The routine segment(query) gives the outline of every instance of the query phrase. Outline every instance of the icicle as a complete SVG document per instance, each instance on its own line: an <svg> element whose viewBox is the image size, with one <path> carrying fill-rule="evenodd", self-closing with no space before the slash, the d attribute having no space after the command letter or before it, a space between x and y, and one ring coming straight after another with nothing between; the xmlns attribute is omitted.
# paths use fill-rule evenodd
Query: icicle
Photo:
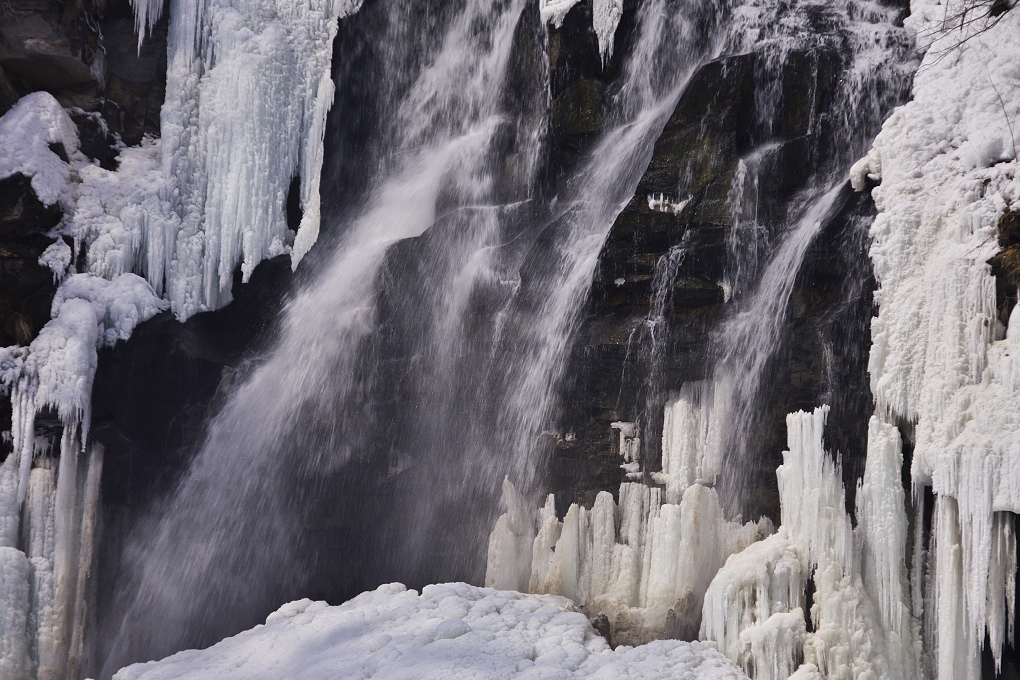
<svg viewBox="0 0 1020 680"><path fill-rule="evenodd" d="M529 592L536 593L558 592L559 584L553 581L553 552L562 531L562 524L557 519L555 509L555 498L551 493L547 498L545 506L540 510L538 522L539 528L533 544L531 574L529 582Z"/></svg>
<svg viewBox="0 0 1020 680"><path fill-rule="evenodd" d="M30 564L29 584L30 588L30 605L28 625L31 655L36 661L39 669L49 678L55 670L57 660L62 650L57 649L54 644L55 591L56 587L54 569L55 534L54 471L51 467L52 459L40 458L41 467L33 468L24 507L22 544Z"/></svg>
<svg viewBox="0 0 1020 680"><path fill-rule="evenodd" d="M720 471L722 446L721 431L714 417L714 388L708 380L685 383L679 391L671 395L665 406L662 445L662 472L652 475L655 481L666 485L667 502L679 503L685 490L694 483L713 486Z"/></svg>
<svg viewBox="0 0 1020 680"><path fill-rule="evenodd" d="M70 637L66 677L75 678L80 676L80 663L84 656L84 636L89 618L88 586L94 560L94 548L97 530L99 503L104 451L101 445L93 443L88 462L81 511L80 551L77 557L77 566L76 581L74 589L73 616L70 621Z"/></svg>
<svg viewBox="0 0 1020 680"><path fill-rule="evenodd" d="M615 33L623 13L623 0L593 0L593 24L599 44L599 49L603 64L608 64L613 55Z"/></svg>
<svg viewBox="0 0 1020 680"><path fill-rule="evenodd" d="M485 585L493 588L516 590L522 592L527 591L532 559L532 548L535 536L533 526L526 511L525 500L517 491L509 479L505 478L503 484L503 500L507 509L505 513L499 517L489 539L487 566Z"/></svg>
<svg viewBox="0 0 1020 680"><path fill-rule="evenodd" d="M995 661L996 673L1000 673L1003 647L1007 641L1011 646L1014 642L1016 564L1016 537L1014 531L1014 517L1011 513L996 512L993 523L990 567L987 582L987 627L991 650Z"/></svg>
<svg viewBox="0 0 1020 680"><path fill-rule="evenodd" d="M603 491L597 495L591 514L591 521L593 538L592 549L592 560L591 595L592 599L600 597L608 592L612 582L614 560L616 544L616 506L610 493Z"/></svg>
<svg viewBox="0 0 1020 680"><path fill-rule="evenodd" d="M30 564L24 553L12 547L0 547L0 675L6 680L30 680L31 662L29 654L28 621L30 602L29 590Z"/></svg>
<svg viewBox="0 0 1020 680"><path fill-rule="evenodd" d="M20 527L19 481L18 456L11 452L0 467L0 547L7 547L16 548L18 544L18 538Z"/></svg>
<svg viewBox="0 0 1020 680"><path fill-rule="evenodd" d="M965 579L963 569L957 502L952 497L938 496L936 500L935 519L933 531L935 535L935 571L933 581L936 624L937 677L943 680L951 678L979 678L980 670L978 651L980 643L970 638L971 628L968 624L964 600Z"/></svg>
<svg viewBox="0 0 1020 680"><path fill-rule="evenodd" d="M901 474L903 464L900 433L897 428L873 416L869 422L868 451L864 476L858 486L857 499L857 514L862 554L861 576L873 600L877 603L879 620L885 632L886 658L894 674L901 677L910 677L916 674L915 648L917 643L915 624L911 617L906 566L906 553L908 528Z"/></svg>

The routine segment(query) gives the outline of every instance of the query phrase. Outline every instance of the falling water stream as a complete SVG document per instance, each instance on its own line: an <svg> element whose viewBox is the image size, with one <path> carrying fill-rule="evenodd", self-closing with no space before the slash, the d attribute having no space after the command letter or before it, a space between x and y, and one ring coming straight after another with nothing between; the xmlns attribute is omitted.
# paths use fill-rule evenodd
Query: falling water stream
<svg viewBox="0 0 1020 680"><path fill-rule="evenodd" d="M523 93L515 69L538 62L526 51L547 49L537 6L522 0L369 4L353 19L382 25L379 106L366 201L331 228L338 236L309 283L288 303L277 340L208 425L207 435L178 488L135 528L123 552L120 595L105 621L103 678L130 661L155 658L250 627L286 599L303 596L318 572L337 576L358 556L330 531L352 497L362 499L358 526L338 529L340 536L366 541L373 556L366 564L380 580L481 580L483 542L498 508L500 483L507 474L529 495L540 491L545 451L539 440L554 418L557 392L579 316L606 236L636 188L662 129L696 68L721 54L743 52L762 39L771 4L734 3L753 19L728 25L732 3L648 0L637 7L631 32L617 50L618 70L603 135L550 200L541 190L540 171L547 144L548 72L530 72ZM725 339L713 376L716 416L750 419L762 367L776 343L794 276L814 235L838 202L845 158L860 149L866 136L836 152L830 168L790 211L790 230L780 235L752 290L720 333ZM882 108L874 102L866 115L844 121L857 137ZM683 264L678 252L663 279ZM717 454L740 446L727 440ZM347 114L340 96L335 116ZM867 95L863 86L847 98Z"/></svg>

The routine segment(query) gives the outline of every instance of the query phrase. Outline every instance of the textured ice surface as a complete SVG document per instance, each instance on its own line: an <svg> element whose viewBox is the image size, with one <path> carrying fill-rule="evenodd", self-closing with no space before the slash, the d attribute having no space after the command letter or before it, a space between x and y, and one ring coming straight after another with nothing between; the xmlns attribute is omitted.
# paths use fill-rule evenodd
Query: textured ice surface
<svg viewBox="0 0 1020 680"><path fill-rule="evenodd" d="M1020 107L1020 11L1007 11L996 25L976 36L984 21L945 30L944 19L963 9L960 2L913 1L910 22L922 42L931 43L914 83L914 100L891 115L868 155L853 168L852 181L860 189L869 177L882 183L872 191L879 213L872 229L871 255L878 284L879 315L873 322L870 373L879 411L914 423L913 482L919 486L931 486L937 497L934 572L928 576L934 588L926 648L936 650L938 677L976 677L979 672L979 650L987 630L994 641L1006 638L1003 613L1012 609L1011 576L1001 573L1006 566L991 547L1013 545L1014 539L1000 511L1020 512L1020 316L1014 310L1007 329L996 318L995 282L987 262L999 249L995 226L1006 209L1020 209L1015 113Z"/></svg>
<svg viewBox="0 0 1020 680"><path fill-rule="evenodd" d="M696 483L686 488L676 503L664 503L661 490L633 482L621 485L619 505L607 491L599 493L591 509L572 504L561 522L557 518L552 495L537 517L538 530L523 510L523 502L508 483L503 486L508 512L500 517L490 537L486 585L560 595L585 606L591 615L605 614L610 620L616 641L637 641L675 635L680 628L697 630L698 613L707 586L727 557L771 532L769 520L745 524L724 519L715 490ZM521 559L530 553L530 565Z"/></svg>
<svg viewBox="0 0 1020 680"><path fill-rule="evenodd" d="M603 63L607 63L613 56L615 33L623 13L623 0L593 0L593 26L595 30Z"/></svg>
<svg viewBox="0 0 1020 680"><path fill-rule="evenodd" d="M399 584L388 584L336 607L308 600L290 603L268 617L267 624L229 638L204 651L184 651L161 661L130 666L115 674L115 680L204 680L213 677L223 680L256 678L267 680L358 678L435 680L560 679L580 678L653 680L746 678L742 673L721 654L704 643L665 640L634 648L622 646L614 650L592 629L586 617L561 598L479 588L459 583L426 586L420 594Z"/></svg>
<svg viewBox="0 0 1020 680"><path fill-rule="evenodd" d="M146 250L132 259L145 260L147 279L171 301L174 312L181 318L228 303L234 269L240 263L244 281L262 259L290 252L294 267L317 239L320 215L319 180L322 166L325 119L334 97L330 66L338 18L359 10L361 0L332 0L318 4L291 0L212 0L202 3L173 3L168 40L167 93L161 116L162 176L159 205L146 206L143 218L149 237L133 244ZM300 177L300 203L303 214L296 236L287 229L285 209L292 178ZM159 2L135 1L137 25L144 29L159 13Z"/></svg>

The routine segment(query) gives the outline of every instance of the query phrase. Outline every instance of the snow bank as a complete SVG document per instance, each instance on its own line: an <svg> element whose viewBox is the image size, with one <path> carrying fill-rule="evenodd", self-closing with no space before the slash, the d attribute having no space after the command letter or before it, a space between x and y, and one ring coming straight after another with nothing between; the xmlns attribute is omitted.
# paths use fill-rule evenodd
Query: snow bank
<svg viewBox="0 0 1020 680"><path fill-rule="evenodd" d="M613 650L593 630L584 615L575 611L568 601L554 596L525 595L455 583L426 586L420 594L399 584L388 584L336 607L308 600L290 603L268 617L266 624L223 641L206 650L182 652L161 661L130 666L116 673L115 680L248 679L272 680L353 678L438 680L571 678L700 679L746 678L741 671L708 645L671 640Z"/></svg>
<svg viewBox="0 0 1020 680"><path fill-rule="evenodd" d="M1014 605L1001 580L1012 582L1012 574L1003 575L989 547L1014 541L1000 512L1020 512L1020 330L1020 316L1014 310L1007 328L996 318L995 282L987 262L998 250L996 226L1006 209L1020 209L1015 111L1020 110L1020 13L1015 7L986 31L982 19L961 28L943 23L964 8L960 1L914 0L910 25L929 49L914 82L914 99L890 117L869 154L852 169L854 187L863 188L867 179L882 183L872 191L879 213L872 229L871 255L879 288L875 295L881 309L872 326L871 381L879 411L915 424L912 475L915 486L930 486L938 497L935 539L934 610L925 613L934 620L925 647L936 651L939 677L977 677L986 629L994 641L1005 639L1003 612Z"/></svg>

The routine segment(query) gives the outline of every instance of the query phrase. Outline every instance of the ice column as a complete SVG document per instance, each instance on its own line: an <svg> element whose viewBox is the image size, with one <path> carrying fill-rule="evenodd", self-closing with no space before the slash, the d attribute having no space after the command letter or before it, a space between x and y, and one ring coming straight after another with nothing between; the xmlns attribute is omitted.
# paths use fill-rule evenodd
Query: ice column
<svg viewBox="0 0 1020 680"><path fill-rule="evenodd" d="M661 489L637 483L625 483L620 488L618 505L607 491L599 493L591 509L572 504L561 522L556 515L554 498L550 495L537 520L538 529L531 547L530 579L521 576L519 559L527 552L521 541L529 533L511 528L527 524L516 500L507 500L508 512L500 517L490 537L486 585L513 587L526 584L530 592L562 595L587 608L590 615L605 614L610 622L614 641L629 644L664 637L696 638L701 621L701 603L712 579L727 557L772 532L768 520L744 524L724 519L715 489L699 484L690 484L675 503L665 503ZM504 485L505 498L512 498L516 493L508 482Z"/></svg>
<svg viewBox="0 0 1020 680"><path fill-rule="evenodd" d="M823 434L828 407L809 413L800 412L787 416L788 448L778 472L782 522L778 533L730 557L711 583L705 598L701 637L719 642L720 649L744 668L752 678L787 678L803 661L802 674L820 673L831 680L856 678L870 673L878 677L913 677L916 673L917 623L910 617L905 571L906 510L899 474L901 459L897 429L874 419L871 423L871 440L860 502L861 526L855 531L846 510L840 468L824 451ZM803 608L808 580L814 580L814 600L810 613L814 631L806 632ZM861 573L867 574L867 589Z"/></svg>

